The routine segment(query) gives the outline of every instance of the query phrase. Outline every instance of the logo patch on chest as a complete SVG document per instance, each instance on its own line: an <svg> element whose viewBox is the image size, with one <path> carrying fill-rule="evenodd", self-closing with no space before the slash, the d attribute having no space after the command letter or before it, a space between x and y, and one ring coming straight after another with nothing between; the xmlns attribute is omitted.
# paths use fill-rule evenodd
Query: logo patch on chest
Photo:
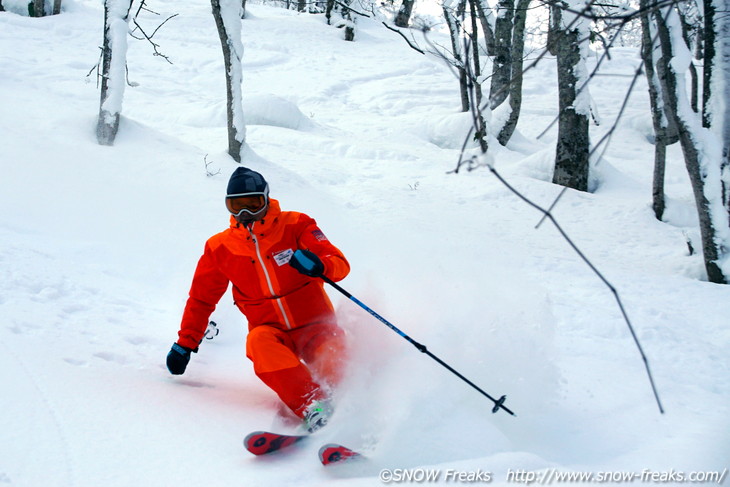
<svg viewBox="0 0 730 487"><path fill-rule="evenodd" d="M288 263L293 255L294 252L293 249L285 249L287 250L277 251L272 254L275 261L278 266L282 266Z"/></svg>

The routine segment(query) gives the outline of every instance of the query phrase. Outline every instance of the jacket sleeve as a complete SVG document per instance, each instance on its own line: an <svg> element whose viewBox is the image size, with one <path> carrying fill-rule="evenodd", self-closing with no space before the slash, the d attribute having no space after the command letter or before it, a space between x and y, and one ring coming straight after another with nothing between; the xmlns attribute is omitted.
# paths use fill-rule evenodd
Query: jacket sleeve
<svg viewBox="0 0 730 487"><path fill-rule="evenodd" d="M302 230L299 235L298 242L299 248L309 250L318 256L322 261L324 265L324 275L333 281L337 282L343 279L349 274L350 268L349 263L341 251L331 243L317 225L315 221L306 215L302 215Z"/></svg>
<svg viewBox="0 0 730 487"><path fill-rule="evenodd" d="M220 270L217 265L209 243L207 241L204 252L199 261L193 279L188 299L184 310L177 343L182 346L192 349L196 349L201 341L207 328L208 320L220 299L228 288L228 279Z"/></svg>

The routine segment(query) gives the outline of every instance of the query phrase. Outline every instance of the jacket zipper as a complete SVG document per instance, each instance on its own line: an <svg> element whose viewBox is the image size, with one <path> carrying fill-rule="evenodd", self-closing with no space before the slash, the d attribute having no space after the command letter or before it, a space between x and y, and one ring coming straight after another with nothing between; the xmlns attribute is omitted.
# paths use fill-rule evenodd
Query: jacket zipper
<svg viewBox="0 0 730 487"><path fill-rule="evenodd" d="M258 241L253 230L255 223L255 221L248 230L253 240L255 247L257 258L262 269L271 295L275 300L279 308L284 319L285 324L289 330L292 328L291 324L280 298L278 297L273 288L272 282L264 261L260 252L260 249Z"/></svg>

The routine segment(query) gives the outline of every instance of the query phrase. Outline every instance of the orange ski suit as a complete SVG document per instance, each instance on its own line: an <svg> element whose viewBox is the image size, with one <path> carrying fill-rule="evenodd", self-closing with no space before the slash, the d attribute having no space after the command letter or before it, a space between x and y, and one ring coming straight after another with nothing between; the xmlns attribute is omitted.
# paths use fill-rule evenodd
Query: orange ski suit
<svg viewBox="0 0 730 487"><path fill-rule="evenodd" d="M344 332L337 324L333 307L326 293L322 279L305 276L287 264L295 249L308 249L318 256L324 264L324 275L334 281L342 280L350 272L349 264L342 253L326 238L313 219L302 213L281 210L277 200L271 198L265 218L248 226L241 225L232 218L230 228L210 238L198 263L184 312L177 344L195 350L203 337L211 314L231 282L234 302L248 320L247 357L252 361L256 375L273 390L293 412L302 418L309 403L327 396L320 383L334 387L340 378L346 348Z"/></svg>

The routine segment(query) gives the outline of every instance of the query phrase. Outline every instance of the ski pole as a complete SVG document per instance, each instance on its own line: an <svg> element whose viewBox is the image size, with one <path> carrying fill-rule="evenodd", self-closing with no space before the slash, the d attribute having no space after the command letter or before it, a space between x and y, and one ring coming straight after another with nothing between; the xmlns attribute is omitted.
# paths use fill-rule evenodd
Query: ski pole
<svg viewBox="0 0 730 487"><path fill-rule="evenodd" d="M324 275L319 275L323 280L366 311L410 343L421 352L426 354L469 385L494 403L492 413L495 413L502 409L511 415L516 416L514 412L507 408L504 404L506 398L505 394L498 399L495 399L475 384L453 368L428 350L426 346L416 341L359 300L343 288Z"/></svg>

